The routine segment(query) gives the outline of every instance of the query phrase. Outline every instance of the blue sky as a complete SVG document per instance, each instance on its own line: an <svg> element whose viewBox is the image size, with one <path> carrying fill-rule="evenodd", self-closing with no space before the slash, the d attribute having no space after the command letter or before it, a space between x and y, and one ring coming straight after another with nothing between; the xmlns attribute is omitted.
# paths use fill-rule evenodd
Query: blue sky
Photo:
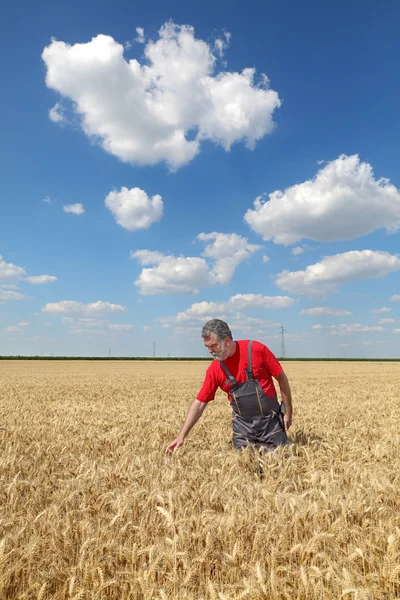
<svg viewBox="0 0 400 600"><path fill-rule="evenodd" d="M3 90L0 100L2 202L0 212L0 354L152 356L155 341L157 356L204 356L200 330L209 317L225 318L237 339L259 339L280 355L279 325L285 325L287 356L399 357L400 332L400 190L399 159L400 142L399 5L395 2L334 2L236 2L170 3L71 2L64 6L48 2L10 4L3 11L1 23Z"/></svg>

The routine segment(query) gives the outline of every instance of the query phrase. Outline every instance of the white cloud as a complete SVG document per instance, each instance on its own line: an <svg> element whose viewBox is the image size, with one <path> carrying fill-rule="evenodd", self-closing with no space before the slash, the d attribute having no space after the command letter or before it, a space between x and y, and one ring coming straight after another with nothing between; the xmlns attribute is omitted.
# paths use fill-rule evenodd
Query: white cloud
<svg viewBox="0 0 400 600"><path fill-rule="evenodd" d="M133 325L129 324L110 324L109 327L110 330L115 331L123 331L128 332L132 330L133 329Z"/></svg>
<svg viewBox="0 0 400 600"><path fill-rule="evenodd" d="M391 296L389 300L392 302L400 302L400 295L395 295Z"/></svg>
<svg viewBox="0 0 400 600"><path fill-rule="evenodd" d="M6 327L4 331L7 333L9 333L17 335L24 335L24 328L30 325L29 324L28 322L22 321L23 322L18 322L17 325L10 325Z"/></svg>
<svg viewBox="0 0 400 600"><path fill-rule="evenodd" d="M303 254L304 252L304 248L300 246L296 246L298 247L294 247L291 252L293 256L297 256Z"/></svg>
<svg viewBox="0 0 400 600"><path fill-rule="evenodd" d="M57 281L57 277L55 276L45 275L42 275L38 276L31 276L25 277L25 280L32 284L36 285L40 284L49 283Z"/></svg>
<svg viewBox="0 0 400 600"><path fill-rule="evenodd" d="M303 315L314 316L342 316L351 315L352 312L342 309L338 309L329 307L317 307L309 309L304 309L299 312Z"/></svg>
<svg viewBox="0 0 400 600"><path fill-rule="evenodd" d="M81 215L85 213L82 203L74 203L76 204L64 205L63 208L64 212L67 213L71 213L77 215Z"/></svg>
<svg viewBox="0 0 400 600"><path fill-rule="evenodd" d="M107 302L99 301L87 304L83 304L76 301L70 301L66 300L56 303L48 303L42 308L42 312L56 314L62 314L73 313L91 316L96 315L119 313L127 309L120 305Z"/></svg>
<svg viewBox="0 0 400 600"><path fill-rule="evenodd" d="M223 57L225 52L229 46L230 44L231 35L228 31L224 33L224 39L218 38L214 41L214 46L215 50L220 57L221 58Z"/></svg>
<svg viewBox="0 0 400 600"><path fill-rule="evenodd" d="M400 329L394 329L393 332L397 334L400 334Z"/></svg>
<svg viewBox="0 0 400 600"><path fill-rule="evenodd" d="M393 323L395 322L395 319L391 318L383 318L378 321L379 326L380 325L383 325Z"/></svg>
<svg viewBox="0 0 400 600"><path fill-rule="evenodd" d="M375 180L371 165L360 161L358 155L348 156L342 155L320 169L314 179L293 186L283 191L277 190L270 194L267 201L261 196L254 201L254 210L248 209L244 218L253 230L262 236L264 240L272 240L276 243L289 245L304 239L310 239L323 242L355 239L384 227L388 232L396 232L400 226L400 191L386 179Z"/></svg>
<svg viewBox="0 0 400 600"><path fill-rule="evenodd" d="M243 321L245 318L247 325L251 321L259 326L269 327L278 325L275 322L263 319L252 319L237 312L244 309L279 309L291 306L295 301L294 299L286 296L263 296L259 294L236 294L230 298L225 302L209 302L205 301L193 304L187 310L180 312L175 316L169 317L162 317L158 319L164 327L168 327L180 325L195 324L205 323L208 320L214 318L226 318L233 315L238 319Z"/></svg>
<svg viewBox="0 0 400 600"><path fill-rule="evenodd" d="M49 204L53 203L52 202L51 198L49 196L45 196L43 199L43 202Z"/></svg>
<svg viewBox="0 0 400 600"><path fill-rule="evenodd" d="M265 264L269 262L270 260L270 258L268 256L264 255L263 254L262 261Z"/></svg>
<svg viewBox="0 0 400 600"><path fill-rule="evenodd" d="M20 293L12 290L4 289L4 287L0 286L0 301L15 300L21 300L25 297Z"/></svg>
<svg viewBox="0 0 400 600"><path fill-rule="evenodd" d="M147 332L151 331L152 327L147 325L144 325L143 327L143 331L146 332Z"/></svg>
<svg viewBox="0 0 400 600"><path fill-rule="evenodd" d="M201 257L179 257L164 255L162 253L145 250L131 252L130 257L138 260L141 265L151 264L155 266L143 269L135 284L143 295L159 295L184 293L193 294L198 293L200 288L229 283L238 265L249 258L260 247L249 243L247 239L235 234L225 234L213 232L208 234L204 233L199 234L198 239L205 242L213 240L212 244L207 244ZM204 258L210 259L213 263L211 267Z"/></svg>
<svg viewBox="0 0 400 600"><path fill-rule="evenodd" d="M143 269L135 283L142 295L156 295L177 294L181 293L194 294L198 293L200 288L216 284L216 281L209 269L208 265L204 259L196 257L182 257L166 256L162 255L162 257L155 258L150 262L156 266ZM141 251L131 252L131 257L138 259L141 264L146 264L142 253L151 253L145 250Z"/></svg>
<svg viewBox="0 0 400 600"><path fill-rule="evenodd" d="M295 299L285 296L263 296L260 294L237 294L230 298L229 302L234 309L257 308L285 308L295 304Z"/></svg>
<svg viewBox="0 0 400 600"><path fill-rule="evenodd" d="M145 43L144 30L144 29L140 27L136 27L136 30L137 36L135 39L136 42L143 44Z"/></svg>
<svg viewBox="0 0 400 600"><path fill-rule="evenodd" d="M383 308L375 309L371 309L371 312L375 314L377 314L391 312L392 309L387 307L381 307Z"/></svg>
<svg viewBox="0 0 400 600"><path fill-rule="evenodd" d="M71 101L87 136L99 142L106 151L126 162L144 165L166 161L172 170L189 162L199 153L202 140L211 140L228 151L234 143L244 141L248 148L253 148L255 143L273 130L273 111L281 105L277 92L269 88L268 78L263 74L257 84L255 80L255 68L247 68L240 72L214 72L216 60L211 47L205 42L194 37L194 28L186 25L180 27L169 21L159 31L159 38L156 42L148 41L144 49L145 61L141 65L136 59L124 60L124 46L107 35L98 35L89 42L71 45L53 39L41 54L47 68L46 84L63 98ZM52 120L63 119L63 110L59 103L52 110ZM216 48L217 53L224 51L229 40L226 36ZM139 42L144 42L141 28L137 28ZM187 138L194 131L195 137Z"/></svg>
<svg viewBox="0 0 400 600"><path fill-rule="evenodd" d="M8 333L19 335L24 334L24 331L23 327L13 326L15 325L10 325L5 328L5 332Z"/></svg>
<svg viewBox="0 0 400 600"><path fill-rule="evenodd" d="M128 230L133 231L139 229L147 229L153 223L161 220L163 213L163 203L161 195L155 195L150 200L146 192L137 187L130 189L123 186L119 192L115 190L109 193L105 200L105 205L112 213L117 223Z"/></svg>
<svg viewBox="0 0 400 600"><path fill-rule="evenodd" d="M336 326L331 327L330 335L338 336L351 334L356 333L362 333L381 332L385 330L380 326L368 326L357 323L353 324L343 324Z"/></svg>
<svg viewBox="0 0 400 600"><path fill-rule="evenodd" d="M343 343L341 344L337 344L336 347L339 348L346 348L352 346L348 343Z"/></svg>
<svg viewBox="0 0 400 600"><path fill-rule="evenodd" d="M112 334L125 333L129 332L133 329L133 325L129 324L114 324L109 322L108 320L91 317L82 317L78 318L74 317L62 317L61 322L67 325L70 334L102 334L104 335L112 333Z"/></svg>
<svg viewBox="0 0 400 600"><path fill-rule="evenodd" d="M55 123L59 123L66 122L66 119L67 120L65 116L64 111L62 104L57 102L48 112L49 117L51 121Z"/></svg>
<svg viewBox="0 0 400 600"><path fill-rule="evenodd" d="M205 242L213 240L213 243L206 245L205 249L201 256L215 260L214 272L217 282L222 284L229 283L234 273L237 266L244 261L250 258L252 254L260 248L260 246L248 243L247 238L244 238L234 233L228 234L214 232L210 233L199 233L198 239Z"/></svg>
<svg viewBox="0 0 400 600"><path fill-rule="evenodd" d="M361 251L351 251L331 256L324 257L321 262L309 266L303 271L290 272L285 270L278 274L276 282L279 287L292 293L312 295L322 295L336 291L337 284L345 283L363 279L372 279L382 277L400 269L400 258L386 252L367 250Z"/></svg>
<svg viewBox="0 0 400 600"><path fill-rule="evenodd" d="M19 278L26 274L24 269L11 263L6 263L0 254L0 282L11 281Z"/></svg>

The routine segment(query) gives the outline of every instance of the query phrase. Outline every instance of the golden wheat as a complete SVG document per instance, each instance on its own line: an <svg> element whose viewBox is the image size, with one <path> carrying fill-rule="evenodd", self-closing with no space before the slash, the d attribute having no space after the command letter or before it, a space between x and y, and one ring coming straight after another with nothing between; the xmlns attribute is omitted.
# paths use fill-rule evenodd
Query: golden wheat
<svg viewBox="0 0 400 600"><path fill-rule="evenodd" d="M2 362L0 388L1 428L0 599L22 599L215 600L264 600L343 599L393 600L400 597L400 363L286 363L293 391L296 418L290 435L295 444L261 458L262 466L251 452L237 453L230 448L230 410L224 395L219 394L180 450L167 460L162 451L179 430L189 405L201 384L207 363L107 362Z"/></svg>

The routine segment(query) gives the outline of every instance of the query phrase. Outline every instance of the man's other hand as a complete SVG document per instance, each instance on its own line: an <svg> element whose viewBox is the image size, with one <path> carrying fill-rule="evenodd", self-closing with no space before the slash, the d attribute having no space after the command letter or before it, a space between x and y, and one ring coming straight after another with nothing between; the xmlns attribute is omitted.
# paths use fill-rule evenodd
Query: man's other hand
<svg viewBox="0 0 400 600"><path fill-rule="evenodd" d="M291 413L286 412L288 413L284 414L284 425L285 431L288 431L292 423L292 417Z"/></svg>

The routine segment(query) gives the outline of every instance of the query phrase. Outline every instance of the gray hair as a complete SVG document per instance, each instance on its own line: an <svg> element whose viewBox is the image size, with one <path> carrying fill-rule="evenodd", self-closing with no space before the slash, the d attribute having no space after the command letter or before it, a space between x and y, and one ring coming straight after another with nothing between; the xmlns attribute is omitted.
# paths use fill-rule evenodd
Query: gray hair
<svg viewBox="0 0 400 600"><path fill-rule="evenodd" d="M228 337L233 339L231 331L228 325L223 321L219 319L212 319L206 323L202 329L202 338L204 339L209 337L213 332L219 341L224 341Z"/></svg>

